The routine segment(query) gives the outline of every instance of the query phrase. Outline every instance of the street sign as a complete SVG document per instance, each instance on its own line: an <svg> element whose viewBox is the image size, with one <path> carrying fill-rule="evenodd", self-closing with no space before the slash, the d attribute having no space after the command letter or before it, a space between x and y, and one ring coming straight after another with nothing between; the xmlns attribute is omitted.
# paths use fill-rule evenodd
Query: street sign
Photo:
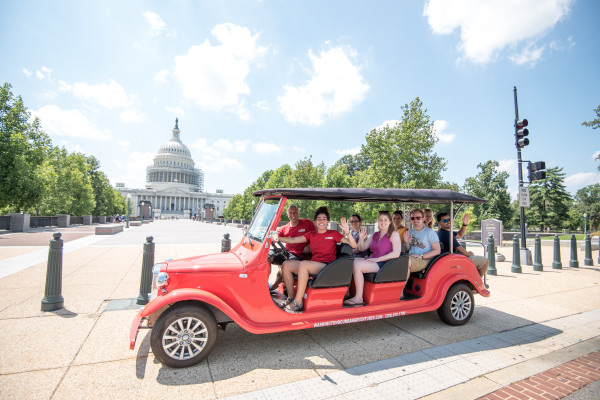
<svg viewBox="0 0 600 400"><path fill-rule="evenodd" d="M530 203L529 188L527 187L520 187L519 190L519 198L520 206L523 207L530 207Z"/></svg>

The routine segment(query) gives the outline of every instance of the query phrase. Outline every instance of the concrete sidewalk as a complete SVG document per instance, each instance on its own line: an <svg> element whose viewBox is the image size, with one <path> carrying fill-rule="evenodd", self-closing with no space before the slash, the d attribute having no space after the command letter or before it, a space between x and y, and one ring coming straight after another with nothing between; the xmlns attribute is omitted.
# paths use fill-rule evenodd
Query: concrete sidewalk
<svg viewBox="0 0 600 400"><path fill-rule="evenodd" d="M146 236L152 235L156 244L156 261L170 257L179 258L219 251L223 233L231 232L234 245L241 237L241 229L182 220L155 222L91 242L84 238L71 241L74 249L63 256L63 292L66 308L49 314L39 311L44 292L46 259L20 259L20 269L0 278L0 333L4 339L0 344L0 398L169 398L184 397L214 399L234 396L245 399L282 398L418 398L422 397L474 399L520 380L600 349L600 280L597 251L593 251L594 267L583 267L583 252L578 250L579 268L569 268L569 251L562 251L563 270L552 270L552 247L542 247L544 272L534 272L531 266L523 266L523 274L511 273L512 248L501 248L508 261L497 264L498 274L487 279L492 295L488 298L474 297L477 306L472 320L465 326L451 327L441 322L435 312L356 324L264 335L253 335L232 324L218 336L216 348L207 360L191 368L175 369L164 367L155 360L149 348L149 331L141 331L134 352L128 349L129 329L138 307L134 305L139 289L142 252ZM2 256L8 248L0 246L0 274L23 254Z"/></svg>

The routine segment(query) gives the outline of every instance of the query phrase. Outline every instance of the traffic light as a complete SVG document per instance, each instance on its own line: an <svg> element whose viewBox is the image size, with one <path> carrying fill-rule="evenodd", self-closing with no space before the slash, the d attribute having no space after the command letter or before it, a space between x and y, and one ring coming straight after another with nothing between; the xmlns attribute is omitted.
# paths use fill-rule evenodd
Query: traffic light
<svg viewBox="0 0 600 400"><path fill-rule="evenodd" d="M521 120L516 121L515 125L516 129L516 144L517 148L521 148L528 145L529 143L529 139L525 137L529 135L529 130L524 127L528 126L528 122L527 119L523 119Z"/></svg>
<svg viewBox="0 0 600 400"><path fill-rule="evenodd" d="M546 170L545 162L543 161L540 161L536 162L529 162L528 165L529 174L528 176L530 183L540 180L545 179L546 177L546 173L545 168Z"/></svg>

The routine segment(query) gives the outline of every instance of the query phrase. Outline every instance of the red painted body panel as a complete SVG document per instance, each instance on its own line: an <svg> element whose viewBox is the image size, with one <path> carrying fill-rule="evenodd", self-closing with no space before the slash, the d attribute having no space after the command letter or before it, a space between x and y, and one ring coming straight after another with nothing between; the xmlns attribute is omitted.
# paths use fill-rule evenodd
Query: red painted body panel
<svg viewBox="0 0 600 400"><path fill-rule="evenodd" d="M365 281L365 293L366 305L362 307L343 307L342 302L348 288L307 289L304 301L305 309L302 313L292 314L281 310L272 300L267 286L270 269L267 259L270 245L270 238L261 243L244 238L231 252L189 258L166 263L161 270L168 273L169 277L165 293L161 292L138 313L131 327L130 346L134 347L140 321L165 306L183 301L197 301L216 307L247 331L254 333L269 333L365 321L431 311L440 307L450 286L459 281L465 282L485 298L491 294L485 288L476 268L468 258L455 254L448 255L439 260L432 266L424 279L411 278L406 284L405 293L411 293L410 300L399 300L404 282L373 284ZM282 201L270 230L277 226L286 201Z"/></svg>

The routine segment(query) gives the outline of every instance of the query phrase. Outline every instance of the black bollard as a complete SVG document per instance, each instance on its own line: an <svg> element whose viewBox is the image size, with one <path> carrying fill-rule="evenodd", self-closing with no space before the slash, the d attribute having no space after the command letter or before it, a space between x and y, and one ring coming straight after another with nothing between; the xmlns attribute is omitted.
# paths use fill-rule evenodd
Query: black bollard
<svg viewBox="0 0 600 400"><path fill-rule="evenodd" d="M492 234L490 234L488 238L488 259L489 263L487 271L488 276L489 275L497 275L497 271L495 263L495 243L494 238Z"/></svg>
<svg viewBox="0 0 600 400"><path fill-rule="evenodd" d="M554 242L554 257L552 265L553 270L554 269L562 269L561 255L560 252L560 240L558 235L555 235Z"/></svg>
<svg viewBox="0 0 600 400"><path fill-rule="evenodd" d="M231 242L230 235L231 234L227 233L223 235L225 237L222 240L221 252L229 252L231 249Z"/></svg>
<svg viewBox="0 0 600 400"><path fill-rule="evenodd" d="M52 311L60 309L64 307L64 299L62 295L62 267L63 245L62 235L59 231L53 234L54 240L50 240L47 266L47 270L45 290L45 295L41 302L41 311Z"/></svg>
<svg viewBox="0 0 600 400"><path fill-rule="evenodd" d="M536 235L535 240L534 257L533 270L536 271L543 271L542 259L541 250L541 240L539 236L540 235Z"/></svg>
<svg viewBox="0 0 600 400"><path fill-rule="evenodd" d="M520 255L519 240L516 234L515 233L513 240L513 263L511 268L511 272L516 273L522 273L522 271L520 259Z"/></svg>
<svg viewBox="0 0 600 400"><path fill-rule="evenodd" d="M592 252L591 249L591 239L589 234L586 234L585 239L585 252L584 265L587 266L593 266Z"/></svg>
<svg viewBox="0 0 600 400"><path fill-rule="evenodd" d="M569 266L573 268L578 268L579 266L577 254L577 244L575 235L573 234L571 238L571 254Z"/></svg>
<svg viewBox="0 0 600 400"><path fill-rule="evenodd" d="M155 244L152 242L153 238L151 235L146 238L146 243L144 243L142 264L140 288L140 292L137 299L136 304L140 305L144 305L148 303L149 299L149 293L151 292L152 274L152 268L154 264Z"/></svg>

